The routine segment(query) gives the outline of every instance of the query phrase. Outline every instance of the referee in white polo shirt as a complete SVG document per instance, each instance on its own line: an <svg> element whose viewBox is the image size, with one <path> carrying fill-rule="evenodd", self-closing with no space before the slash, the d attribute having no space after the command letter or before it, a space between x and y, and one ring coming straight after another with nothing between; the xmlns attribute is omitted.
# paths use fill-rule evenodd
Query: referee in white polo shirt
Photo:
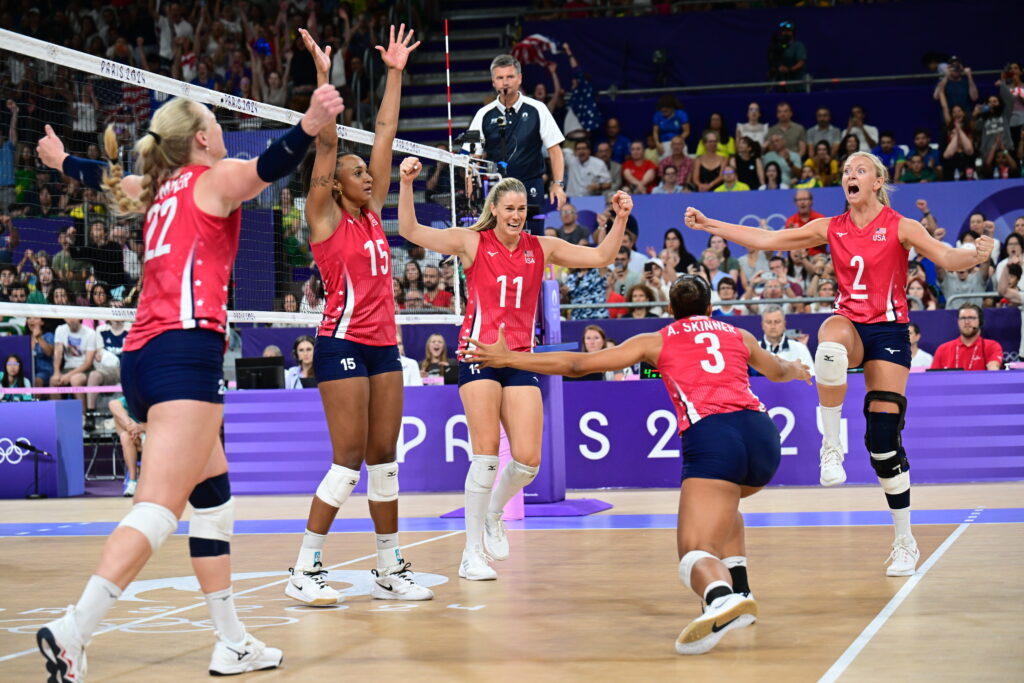
<svg viewBox="0 0 1024 683"><path fill-rule="evenodd" d="M523 182L527 189L530 215L541 212L544 196L560 208L566 202L565 185L565 164L561 147L564 137L546 105L521 93L522 73L520 62L510 54L498 55L491 63L492 84L498 94L496 100L482 107L475 115L467 130L480 132L487 159L498 164L504 177L514 177ZM551 164L551 177L546 189L543 177L546 171L543 148L547 148ZM471 145L466 144L463 151L471 152ZM531 231L537 230L531 224Z"/></svg>

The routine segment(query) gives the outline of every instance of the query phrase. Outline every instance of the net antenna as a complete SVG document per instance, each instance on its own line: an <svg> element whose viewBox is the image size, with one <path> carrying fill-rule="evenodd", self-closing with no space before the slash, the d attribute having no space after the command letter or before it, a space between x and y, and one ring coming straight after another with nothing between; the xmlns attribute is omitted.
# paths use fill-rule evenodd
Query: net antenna
<svg viewBox="0 0 1024 683"><path fill-rule="evenodd" d="M295 126L302 117L302 113L249 99L218 92L169 77L50 43L0 28L0 49L40 60L56 67L65 67L121 83L195 101L253 117ZM22 317L75 318L134 321L135 308L14 303L0 303L0 315ZM452 152L450 101L449 103L449 151L397 138L393 144L393 151L448 164L451 179L456 167L469 170L469 156ZM321 321L321 313L297 313L255 310L228 310L228 323L287 323L316 327ZM461 324L459 283L456 275L454 297L457 314L404 314L396 316L398 324ZM337 135L342 140L372 147L375 137L373 132L337 124ZM452 218L455 225L454 181L452 182Z"/></svg>

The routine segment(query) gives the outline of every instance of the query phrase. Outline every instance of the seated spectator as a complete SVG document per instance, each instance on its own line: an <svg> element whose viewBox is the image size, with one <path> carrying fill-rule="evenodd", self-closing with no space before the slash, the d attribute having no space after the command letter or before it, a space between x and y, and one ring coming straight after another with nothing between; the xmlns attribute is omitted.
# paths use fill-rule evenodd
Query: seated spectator
<svg viewBox="0 0 1024 683"><path fill-rule="evenodd" d="M938 181L938 177L932 168L925 166L924 162L920 154L914 153L909 157L901 175L896 180L897 183L921 183L934 182Z"/></svg>
<svg viewBox="0 0 1024 683"><path fill-rule="evenodd" d="M895 144L895 137L893 131L883 131L880 135L879 144L872 148L871 152L877 156L881 160L888 170L890 179L898 178L901 174L906 160L902 149Z"/></svg>
<svg viewBox="0 0 1024 683"><path fill-rule="evenodd" d="M768 151L762 156L766 169L769 164L774 163L778 166L780 173L780 185L791 186L791 178L799 178L799 170L802 164L799 153L787 150L783 137L777 133L768 135Z"/></svg>
<svg viewBox="0 0 1024 683"><path fill-rule="evenodd" d="M568 304L604 304L607 300L608 282L597 268L591 269L571 269L565 279L565 285L568 290ZM577 320L608 318L608 314L606 308L590 308L570 309L570 319Z"/></svg>
<svg viewBox="0 0 1024 683"><path fill-rule="evenodd" d="M455 366L455 362L449 357L446 341L442 335L434 333L429 336L425 345L424 359L420 364L420 373L422 378L433 377L443 378L450 368Z"/></svg>
<svg viewBox="0 0 1024 683"><path fill-rule="evenodd" d="M648 135L645 141L644 154L644 158L652 162L656 167L664 155L664 151L653 135Z"/></svg>
<svg viewBox="0 0 1024 683"><path fill-rule="evenodd" d="M584 330L581 345L583 353L594 353L615 345L613 341L608 338L603 328L597 325L588 325ZM628 374L632 375L632 368L627 368L619 371L599 372L577 377L565 377L566 381L603 381L622 380Z"/></svg>
<svg viewBox="0 0 1024 683"><path fill-rule="evenodd" d="M936 273L943 295L947 301L955 295L970 293L980 293L988 291L987 286L989 278L990 263L987 261L964 270L958 271L953 275L936 265ZM956 300L960 304L968 303L978 306L983 306L983 297L960 298ZM968 233L964 238L969 238L972 233Z"/></svg>
<svg viewBox="0 0 1024 683"><path fill-rule="evenodd" d="M10 289L17 281L17 271L14 265L4 263L0 267L0 301L9 301Z"/></svg>
<svg viewBox="0 0 1024 683"><path fill-rule="evenodd" d="M811 168L818 181L818 187L828 187L841 184L839 173L839 165L832 153L832 146L826 141L822 140L813 145L813 155L804 162L804 168Z"/></svg>
<svg viewBox="0 0 1024 683"><path fill-rule="evenodd" d="M281 298L280 311L288 313L300 313L300 305L298 297L293 292L286 292ZM270 326L277 328L309 327L309 324L298 322L275 322Z"/></svg>
<svg viewBox="0 0 1024 683"><path fill-rule="evenodd" d="M958 308L958 317L959 337L944 343L937 348L930 369L995 370L1002 368L1002 349L998 342L981 337L983 326L983 313L980 306L967 302Z"/></svg>
<svg viewBox="0 0 1024 683"><path fill-rule="evenodd" d="M713 191L720 192L750 191L749 185L738 180L736 170L730 166L724 166L722 173L723 183Z"/></svg>
<svg viewBox="0 0 1024 683"><path fill-rule="evenodd" d="M830 279L822 279L817 282L817 290L815 296L820 297L828 297L832 301L809 304L807 312L812 313L824 313L831 314L834 310L834 299L836 294L835 285L835 281Z"/></svg>
<svg viewBox="0 0 1024 683"><path fill-rule="evenodd" d="M16 282L9 287L8 294L8 301L11 303L27 303L28 297L28 290L26 286L20 282ZM24 316L11 316L4 319L7 324L16 326L19 330L17 334L24 334L27 320Z"/></svg>
<svg viewBox="0 0 1024 683"><path fill-rule="evenodd" d="M989 155L985 160L981 177L988 179L1006 179L1015 178L1020 176L1020 166L1010 151L1001 146L1001 142L992 148Z"/></svg>
<svg viewBox="0 0 1024 683"><path fill-rule="evenodd" d="M630 146L630 156L622 165L623 179L628 191L633 194L649 194L657 182L657 166L652 162L644 157L644 143L635 140Z"/></svg>
<svg viewBox="0 0 1024 683"><path fill-rule="evenodd" d="M26 321L26 327L30 337L30 350L33 362L33 382L35 387L43 387L48 386L53 373L54 333L48 329L41 317L29 317Z"/></svg>
<svg viewBox="0 0 1024 683"><path fill-rule="evenodd" d="M746 122L737 124L735 138L738 141L745 137L763 147L767 135L768 127L767 123L761 122L761 109L759 104L755 102L748 103L746 114L747 118Z"/></svg>
<svg viewBox="0 0 1024 683"><path fill-rule="evenodd" d="M1023 270L1021 263L1009 263L1004 271L1000 280L998 281L997 290L1001 298L999 304L1000 307L1022 306L1021 283ZM1024 328L1024 321L1022 321L1022 328ZM1022 346L1024 346L1024 339L1022 339Z"/></svg>
<svg viewBox="0 0 1024 683"><path fill-rule="evenodd" d="M716 290L719 283L723 278L729 277L728 273L721 271L720 267L723 263L721 254L713 248L709 247L702 252L702 259L701 263L707 270L707 274L706 278L711 286L712 290Z"/></svg>
<svg viewBox="0 0 1024 683"><path fill-rule="evenodd" d="M728 302L733 302L737 300L736 282L730 277L725 277L720 280L716 291L719 299L719 305L714 308L712 314L713 317L722 317L734 315L746 315L745 307Z"/></svg>
<svg viewBox="0 0 1024 683"><path fill-rule="evenodd" d="M114 419L115 428L121 447L122 454L125 462L126 470L123 493L123 497L133 497L136 490L138 478L138 456L143 444L143 440L146 425L136 419L136 417L129 411L126 398L122 397L108 402L108 408Z"/></svg>
<svg viewBox="0 0 1024 683"><path fill-rule="evenodd" d="M55 330L54 371L50 381L51 387L81 387L87 383L89 372L94 368L94 361L99 345L99 335L93 330L82 325L82 320L69 318Z"/></svg>
<svg viewBox="0 0 1024 683"><path fill-rule="evenodd" d="M842 135L838 128L831 124L831 113L829 109L825 107L819 107L816 111L816 124L814 127L807 129L805 138L808 150L816 150L817 146L820 142L825 142L828 146L830 156L837 151Z"/></svg>
<svg viewBox="0 0 1024 683"><path fill-rule="evenodd" d="M654 293L646 284L638 283L629 288L626 294L626 301L633 303L655 302L656 300ZM635 307L630 309L625 317L634 319L651 318L661 317L652 311L652 307Z"/></svg>
<svg viewBox="0 0 1024 683"><path fill-rule="evenodd" d="M300 389L304 388L302 380L315 380L313 369L313 356L315 340L311 335L301 335L293 342L293 358L297 364L285 370L285 389Z"/></svg>
<svg viewBox="0 0 1024 683"><path fill-rule="evenodd" d="M769 257L769 269L774 276L782 285L787 297L799 297L803 296L803 283L799 278L795 277L792 262L784 256L777 254Z"/></svg>
<svg viewBox="0 0 1024 683"><path fill-rule="evenodd" d="M764 167L761 157L761 149L759 144L755 142L748 136L737 139L737 152L729 164L736 169L737 179L751 188L759 188L765 183L764 176Z"/></svg>
<svg viewBox="0 0 1024 683"><path fill-rule="evenodd" d="M691 157L686 154L685 144L681 136L675 136L670 142L670 153L662 157L658 163L658 172L659 178L663 177L665 169L670 165L676 168L678 177L685 181L689 178L693 162Z"/></svg>
<svg viewBox="0 0 1024 683"><path fill-rule="evenodd" d="M807 189L798 189L794 194L793 198L797 211L786 219L784 228L788 229L801 227L812 221L821 218L825 218L823 214L813 210L813 194ZM824 246L809 248L807 254L813 255L820 253L825 253L826 250Z"/></svg>
<svg viewBox="0 0 1024 683"><path fill-rule="evenodd" d="M604 162L608 170L610 181L610 191L617 191L623 187L622 170L621 164L612 159L612 150L611 145L607 142L602 142L597 145L596 154L597 158Z"/></svg>
<svg viewBox="0 0 1024 683"><path fill-rule="evenodd" d="M953 106L951 114L951 119L947 127L947 141L943 153L944 177L948 180L974 179L974 171L975 149L965 111L958 106Z"/></svg>
<svg viewBox="0 0 1024 683"><path fill-rule="evenodd" d="M565 155L566 185L566 194L571 197L599 195L611 188L611 178L606 164L599 159L591 156L590 143L586 140L577 140L574 144L575 155Z"/></svg>
<svg viewBox="0 0 1024 683"><path fill-rule="evenodd" d="M627 228L623 235L621 245L629 251L629 260L628 269L632 272L638 275L642 273L645 265L649 257L635 250L637 235Z"/></svg>
<svg viewBox="0 0 1024 683"><path fill-rule="evenodd" d="M116 243L109 240L106 224L103 220L93 220L89 228L89 244L84 246L77 246L75 242L75 228L69 228L68 232L70 239L70 252L73 257L90 265L96 278L115 287L126 283L123 259L122 247Z"/></svg>
<svg viewBox="0 0 1024 683"><path fill-rule="evenodd" d="M865 123L867 115L865 108L857 104L851 108L847 128L840 134L844 137L848 135L853 135L857 138L859 145L859 151L869 151L878 144L879 138L878 128Z"/></svg>
<svg viewBox="0 0 1024 683"><path fill-rule="evenodd" d="M704 145L704 150L703 154L695 158L689 182L693 188L700 192L711 192L723 182L723 171L728 165L728 161L717 154L718 136L714 131L705 131L701 138Z"/></svg>
<svg viewBox="0 0 1024 683"><path fill-rule="evenodd" d="M424 268L422 273L423 287L423 299L425 304L432 307L449 310L452 308L453 293L445 290L440 287L440 270L437 266L429 265Z"/></svg>
<svg viewBox="0 0 1024 683"><path fill-rule="evenodd" d="M840 142L839 149L837 156L837 162L840 167L844 166L846 161L852 153L860 151L858 138L854 135L845 135Z"/></svg>
<svg viewBox="0 0 1024 683"><path fill-rule="evenodd" d="M755 279L757 283L762 282L763 277L769 270L769 266L766 252L754 249L748 249L746 254L739 258L740 274L740 283L745 292L750 290L756 286Z"/></svg>
<svg viewBox="0 0 1024 683"><path fill-rule="evenodd" d="M624 245L620 249L614 260L609 278L609 291L624 297L629 288L640 282L643 266L636 272L630 268L630 259L631 249Z"/></svg>
<svg viewBox="0 0 1024 683"><path fill-rule="evenodd" d="M786 360L801 362L807 367L811 375L814 376L814 366L813 359L806 344L797 340L796 335L787 335L785 314L781 306L773 304L764 307L760 314L761 318L761 324L764 335L758 344L770 353Z"/></svg>
<svg viewBox="0 0 1024 683"><path fill-rule="evenodd" d="M670 228L665 231L663 239L663 250L657 255L663 262L667 271L672 275L674 280L676 276L693 272L692 268L696 266L698 261L687 249L681 233L677 228Z"/></svg>
<svg viewBox="0 0 1024 683"><path fill-rule="evenodd" d="M796 189L814 189L822 187L821 183L812 168L807 166L802 166L800 170L800 176L793 185L792 187Z"/></svg>
<svg viewBox="0 0 1024 683"><path fill-rule="evenodd" d="M666 276L666 272L664 264L662 260L655 257L650 257L644 265L643 280L643 284L649 287L654 294L654 300L668 302L668 296L671 285L675 278L669 280ZM661 315L663 309L652 309L657 315Z"/></svg>
<svg viewBox="0 0 1024 683"><path fill-rule="evenodd" d="M802 157L806 154L806 129L800 124L792 120L792 110L789 104L785 102L777 104L777 123L769 128L766 136L769 141L775 134L783 138L785 149Z"/></svg>
<svg viewBox="0 0 1024 683"><path fill-rule="evenodd" d="M716 153L728 159L736 154L736 146L735 139L728 130L727 125L722 114L715 112L710 115L705 131L709 130L715 132L718 137L718 143ZM696 152L696 156L700 156L704 154L704 143L702 139L698 144Z"/></svg>
<svg viewBox="0 0 1024 683"><path fill-rule="evenodd" d="M915 298L908 298L908 302L910 310L937 310L937 302L932 294L931 290L923 279L919 278L913 278L908 283L906 289L907 296Z"/></svg>
<svg viewBox="0 0 1024 683"><path fill-rule="evenodd" d="M681 136L685 142L691 132L687 114L681 107L676 98L670 95L663 95L659 100L658 109L653 116L652 134L656 142L660 144L662 151L660 156L665 156L671 152L671 139L676 136Z"/></svg>
<svg viewBox="0 0 1024 683"><path fill-rule="evenodd" d="M617 118L612 117L606 120L605 129L605 136L601 139L608 144L611 150L611 159L618 164L624 164L627 158L630 154L630 149L631 143L627 138L621 135L621 127Z"/></svg>
<svg viewBox="0 0 1024 683"><path fill-rule="evenodd" d="M564 240L573 244L590 245L590 233L589 229L579 224L577 220L578 216L576 209L572 204L568 202L564 204L559 213L562 224L557 230L556 236Z"/></svg>
<svg viewBox="0 0 1024 683"><path fill-rule="evenodd" d="M401 310L416 311L422 310L425 306L423 294L422 290L417 288L410 288L405 290Z"/></svg>
<svg viewBox="0 0 1024 683"><path fill-rule="evenodd" d="M5 389L18 388L31 388L32 384L26 376L21 358L16 354L8 354L5 360L4 370L0 374L0 387ZM0 397L0 401L8 402L34 401L33 394L3 393Z"/></svg>
<svg viewBox="0 0 1024 683"><path fill-rule="evenodd" d="M266 358L283 358L283 353L280 347L271 343L270 345L265 346L261 353L261 357Z"/></svg>
<svg viewBox="0 0 1024 683"><path fill-rule="evenodd" d="M1000 280L1006 267L1010 264L1015 263L1020 264L1024 255L1024 235L1016 233L1010 233L1006 238L1002 246L1005 257L996 266L994 278L997 282Z"/></svg>
<svg viewBox="0 0 1024 683"><path fill-rule="evenodd" d="M706 246L715 251L718 255L720 260L719 269L735 281L738 281L740 274L740 264L738 260L731 256L731 252L727 241L719 235L710 235Z"/></svg>
<svg viewBox="0 0 1024 683"><path fill-rule="evenodd" d="M938 179L942 180L942 169L941 154L937 148L933 149L931 145L931 138L927 129L920 128L915 131L913 144L909 149L910 155L917 154L921 157L924 167L932 170Z"/></svg>
<svg viewBox="0 0 1024 683"><path fill-rule="evenodd" d="M754 286L746 290L740 300L777 300L787 298L782 283L775 279L769 279L763 276L756 276L752 282ZM747 309L750 314L758 314L759 304L747 303L746 305ZM793 304L786 304L783 309L786 313L795 313Z"/></svg>
<svg viewBox="0 0 1024 683"><path fill-rule="evenodd" d="M682 193L688 191L679 181L678 171L675 166L670 164L663 167L661 177L663 181L652 190L651 194L667 194Z"/></svg>
<svg viewBox="0 0 1024 683"><path fill-rule="evenodd" d="M972 118L978 132L979 142L979 155L983 159L987 158L994 147L1000 144L1004 149L1012 147L1012 138L1010 130L1010 120L1013 113L1014 99L1009 90L1001 85L1000 90L1001 95L992 94L988 97L984 105L976 105Z"/></svg>
<svg viewBox="0 0 1024 683"><path fill-rule="evenodd" d="M919 343L921 335L919 326L915 323L911 322L908 327L911 351L911 368L922 368L927 369L931 367L933 360L933 356L919 347Z"/></svg>

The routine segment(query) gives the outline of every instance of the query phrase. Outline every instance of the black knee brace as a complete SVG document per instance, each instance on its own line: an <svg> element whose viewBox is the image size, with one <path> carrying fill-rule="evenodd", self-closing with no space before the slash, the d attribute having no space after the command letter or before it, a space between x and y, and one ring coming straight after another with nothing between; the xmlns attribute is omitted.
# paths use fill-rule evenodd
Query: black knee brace
<svg viewBox="0 0 1024 683"><path fill-rule="evenodd" d="M866 422L865 441L869 454L894 453L890 457L883 459L871 458L871 463L878 477L882 479L889 479L909 470L909 463L902 445L901 432L904 427L907 402L905 397L894 392L872 391L865 396L864 409ZM875 401L883 401L897 404L899 410L897 414L870 411L870 404Z"/></svg>
<svg viewBox="0 0 1024 683"><path fill-rule="evenodd" d="M203 481L194 488L188 500L194 509L189 529L189 538L190 556L195 557L211 557L230 554L230 540L233 524L233 505L228 474L224 473Z"/></svg>

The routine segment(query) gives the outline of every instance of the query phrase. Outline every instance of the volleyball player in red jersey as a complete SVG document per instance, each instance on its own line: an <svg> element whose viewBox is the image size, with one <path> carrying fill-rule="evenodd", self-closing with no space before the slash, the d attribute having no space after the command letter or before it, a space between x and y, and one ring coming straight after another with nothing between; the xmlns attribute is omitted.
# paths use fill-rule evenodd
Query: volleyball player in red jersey
<svg viewBox="0 0 1024 683"><path fill-rule="evenodd" d="M411 186L423 166L412 156L402 161L399 206L399 232L409 241L435 251L459 257L466 272L468 302L461 335L494 341L501 327L514 349L528 352L533 347L535 315L546 262L573 268L595 268L610 265L619 248L633 201L626 192L618 192L613 198L616 218L611 230L598 247L585 247L550 237L537 237L524 230L527 216L527 196L523 182L509 177L492 186L478 222L469 228L435 229L417 224ZM459 362L459 383L473 450L465 484L466 545L459 570L460 577L472 580L494 580L498 576L486 559L505 560L510 550L500 516L510 498L534 479L540 465L543 410L539 380L534 374L513 369L495 370ZM506 429L513 459L496 485L500 434L499 421Z"/></svg>
<svg viewBox="0 0 1024 683"><path fill-rule="evenodd" d="M77 604L38 631L36 640L45 659L50 681L83 681L87 666L85 647L120 594L177 526L187 501L194 507L189 527L189 545L193 568L203 590L218 637L209 666L210 674L229 675L279 666L283 654L249 635L236 615L231 589L230 542L233 526L233 509L224 450L219 439L223 399L219 393L226 340L226 306L229 277L238 245L242 203L297 168L315 133L344 109L334 88L318 88L303 119L254 160L227 159L221 128L210 109L185 98L172 99L154 114L148 131L135 144L137 175L122 178L121 167L106 164L69 156L49 126L36 151L43 163L98 189L105 184L122 212L144 212L145 274L136 323L129 332L121 359L121 382L131 412L147 423L145 461L132 508L105 543L100 561ZM117 159L117 136L108 127L105 144L109 158Z"/></svg>
<svg viewBox="0 0 1024 683"><path fill-rule="evenodd" d="M743 515L738 512L739 499L754 494L771 480L781 460L781 445L778 431L750 387L747 370L748 364L773 381L810 380L809 368L796 361L785 361L762 349L752 334L711 316L711 289L700 275L683 275L670 289L670 309L676 321L657 332L638 335L615 347L594 353L566 352L527 354L510 351L501 332L493 345L470 339L462 358L483 368L518 368L522 371L575 376L620 369L642 361L658 368L675 408L683 446L683 468L677 531L680 581L704 600L708 607L678 635L675 647L680 654L700 654L711 650L726 632L754 623L758 611L747 578Z"/></svg>
<svg viewBox="0 0 1024 683"><path fill-rule="evenodd" d="M905 392L911 360L905 291L909 248L949 271L961 270L988 259L994 245L990 237L978 238L974 248L954 248L932 237L919 222L902 216L889 207L886 167L872 153L852 153L843 167L842 185L850 209L842 215L814 220L798 228L772 232L711 220L693 207L686 209L685 222L689 227L708 231L752 249L785 251L829 244L838 283L834 314L824 321L819 331L815 361L816 383L819 396L823 441L820 457L820 482L826 486L841 484L846 480L840 436L841 411L847 388L847 368L863 366L867 392L864 405L866 421L865 443L894 520L895 534L887 576L904 576L914 574L919 553L911 531L909 465L901 438L907 407Z"/></svg>
<svg viewBox="0 0 1024 683"><path fill-rule="evenodd" d="M416 583L401 553L398 531L398 466L396 452L403 407L403 382L397 342L389 244L381 226L380 213L386 200L390 182L392 150L399 118L402 73L410 53L418 47L403 24L396 33L392 25L388 47L376 46L387 69L387 81L377 118L369 168L356 154L337 155L338 139L334 125L325 126L316 139L316 152L305 209L312 250L327 292L324 314L317 333L313 365L324 407L333 450L333 463L312 498L305 534L285 594L308 605L330 605L342 601L342 594L327 583L322 550L332 522L358 482L363 461L367 464L369 508L376 534L377 566L371 595L376 599L429 600L434 596L431 590ZM306 31L300 31L317 67L318 84L327 84L330 67L330 46L323 52Z"/></svg>

